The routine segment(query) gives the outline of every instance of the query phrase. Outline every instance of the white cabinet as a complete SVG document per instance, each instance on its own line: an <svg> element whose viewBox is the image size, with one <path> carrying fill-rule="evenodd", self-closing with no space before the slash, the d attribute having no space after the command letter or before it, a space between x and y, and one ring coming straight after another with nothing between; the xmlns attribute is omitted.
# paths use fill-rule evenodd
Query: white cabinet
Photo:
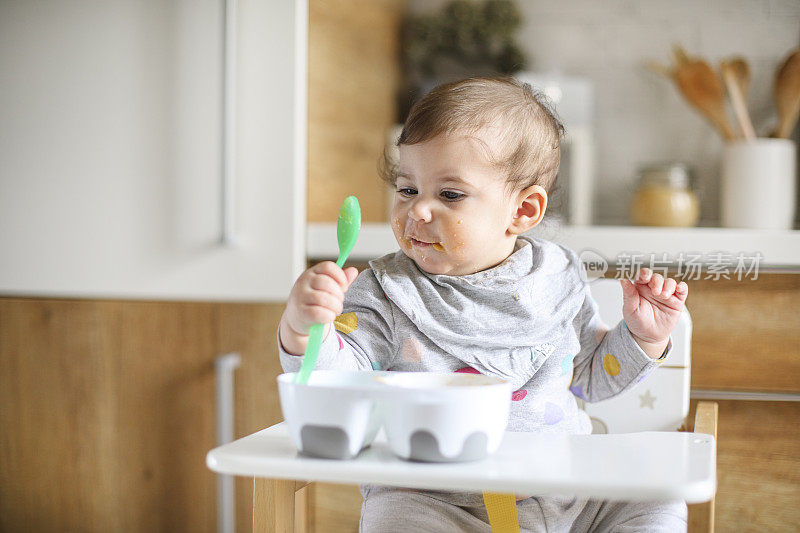
<svg viewBox="0 0 800 533"><path fill-rule="evenodd" d="M239 0L236 11L235 130L234 177L229 201L234 243L221 243L223 220L222 172L225 5L220 1L173 0L81 2L1 2L0 10L0 294L61 297L265 301L283 300L305 263L305 211L307 2L287 0Z"/></svg>

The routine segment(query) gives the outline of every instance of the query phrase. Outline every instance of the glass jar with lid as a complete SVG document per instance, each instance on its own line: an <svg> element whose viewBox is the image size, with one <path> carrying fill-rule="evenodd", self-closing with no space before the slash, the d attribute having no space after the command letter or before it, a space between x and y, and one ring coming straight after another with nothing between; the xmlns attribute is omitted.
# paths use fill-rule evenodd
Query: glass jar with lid
<svg viewBox="0 0 800 533"><path fill-rule="evenodd" d="M692 187L692 179L688 166L682 163L662 163L642 167L639 172L637 188L632 198L630 211L632 222L637 225L689 227L697 224L699 217L699 204Z"/></svg>

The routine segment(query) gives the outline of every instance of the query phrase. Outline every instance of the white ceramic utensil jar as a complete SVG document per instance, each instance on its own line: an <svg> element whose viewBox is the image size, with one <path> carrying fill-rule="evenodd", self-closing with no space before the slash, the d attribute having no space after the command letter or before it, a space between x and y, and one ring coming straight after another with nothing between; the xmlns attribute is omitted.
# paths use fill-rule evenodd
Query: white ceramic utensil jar
<svg viewBox="0 0 800 533"><path fill-rule="evenodd" d="M787 139L759 138L754 140L728 143L724 148L721 172L721 218L722 226L729 227L763 229L791 229L793 225L796 199L796 147L794 141Z"/></svg>

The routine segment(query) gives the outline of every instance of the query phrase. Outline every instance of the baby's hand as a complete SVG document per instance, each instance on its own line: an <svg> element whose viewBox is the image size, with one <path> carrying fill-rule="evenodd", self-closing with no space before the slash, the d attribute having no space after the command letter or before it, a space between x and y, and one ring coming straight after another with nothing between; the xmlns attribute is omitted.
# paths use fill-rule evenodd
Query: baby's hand
<svg viewBox="0 0 800 533"><path fill-rule="evenodd" d="M330 324L342 311L345 292L358 275L358 270L352 266L343 270L334 262L326 261L318 264L305 271L295 283L290 293L279 327L279 336L284 349L291 354L300 355L305 352L310 327L315 323Z"/></svg>
<svg viewBox="0 0 800 533"><path fill-rule="evenodd" d="M626 279L621 280L623 295L623 315L628 328L632 334L647 343L660 343L666 341L671 333L676 327L686 299L688 295L688 285L682 281L678 284L673 278L667 278L646 268L642 268L632 282Z"/></svg>

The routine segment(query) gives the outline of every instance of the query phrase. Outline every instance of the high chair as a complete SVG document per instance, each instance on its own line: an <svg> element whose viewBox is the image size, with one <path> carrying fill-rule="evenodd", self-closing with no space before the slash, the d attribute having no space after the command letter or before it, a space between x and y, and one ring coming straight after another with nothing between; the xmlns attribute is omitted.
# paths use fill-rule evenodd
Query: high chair
<svg viewBox="0 0 800 533"><path fill-rule="evenodd" d="M519 531L513 494L567 494L606 499L685 499L690 505L690 531L713 531L714 527L714 496L716 488L716 445L717 403L699 401L694 422L694 433L685 433L689 404L691 318L685 310L673 335L673 352L650 376L620 396L592 404L578 401L592 421L594 435L550 436L507 432L500 450L489 458L473 463L430 464L405 462L392 456L386 445L378 441L351 462L298 457L282 423L211 451L207 458L208 467L220 473L253 476L253 532L309 530L306 492L298 492L310 484L305 479L342 483L370 483L434 489L483 491L493 532ZM598 279L590 285L604 322L613 327L622 317L622 295L618 280ZM546 453L530 454L531 448ZM544 463L538 457L549 457Z"/></svg>

